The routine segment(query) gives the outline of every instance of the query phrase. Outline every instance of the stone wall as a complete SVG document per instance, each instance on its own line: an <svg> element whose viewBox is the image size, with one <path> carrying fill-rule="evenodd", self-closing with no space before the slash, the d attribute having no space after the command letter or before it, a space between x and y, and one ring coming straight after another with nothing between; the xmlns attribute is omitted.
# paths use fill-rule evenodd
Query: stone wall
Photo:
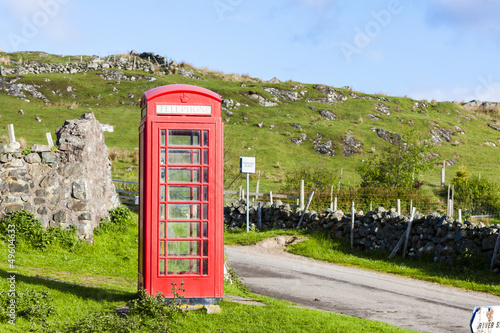
<svg viewBox="0 0 500 333"><path fill-rule="evenodd" d="M120 204L111 177L111 165L101 126L92 113L86 113L79 119L69 120L56 131L59 149L52 151L48 145L34 145L29 154L22 154L17 144L0 145L0 219L11 211L24 209L34 213L44 226L58 226L65 227L75 225L78 236L91 241L93 234L93 229L98 225L101 218L107 217L109 211Z"/></svg>
<svg viewBox="0 0 500 333"><path fill-rule="evenodd" d="M475 225L469 221L460 222L450 217L440 216L437 212L426 216L417 212L413 222L408 247L408 257L415 258L425 255L432 255L435 261L449 263L459 255L469 251L474 254L483 255L490 261L492 256L499 231L500 225ZM372 250L385 249L391 252L406 231L410 217L397 214L395 209L388 210L380 207L365 214L360 211L355 214L354 235L354 246L359 249ZM328 209L320 213L312 210L305 213L301 227L314 230L328 230L338 238L350 239L351 231L351 214L345 214L341 211L333 211ZM276 228L296 228L303 211L299 209L293 210L287 205L278 200L273 203L261 203L261 223L263 229ZM225 207L225 224L230 227L241 227L246 221L246 207L244 201L233 201L230 206ZM253 203L250 207L250 222L258 225L258 205ZM495 265L500 268L500 261Z"/></svg>

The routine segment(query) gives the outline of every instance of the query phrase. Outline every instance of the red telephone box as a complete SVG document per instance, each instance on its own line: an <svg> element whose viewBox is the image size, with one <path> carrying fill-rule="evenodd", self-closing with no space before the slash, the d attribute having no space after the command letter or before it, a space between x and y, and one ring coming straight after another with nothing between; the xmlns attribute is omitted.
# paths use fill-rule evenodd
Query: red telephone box
<svg viewBox="0 0 500 333"><path fill-rule="evenodd" d="M178 84L155 88L144 93L141 102L141 121L139 131L140 170L139 175L139 264L138 287L153 295L160 290L168 299L172 292L172 282L178 289L182 285L185 290L182 294L186 303L213 304L223 297L223 190L223 126L220 109L221 97L212 91L200 87Z"/></svg>

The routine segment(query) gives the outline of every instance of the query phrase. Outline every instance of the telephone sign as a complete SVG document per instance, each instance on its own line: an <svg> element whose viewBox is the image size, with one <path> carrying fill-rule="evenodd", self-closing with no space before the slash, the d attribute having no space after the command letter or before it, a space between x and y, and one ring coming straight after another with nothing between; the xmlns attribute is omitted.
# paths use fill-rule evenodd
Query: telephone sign
<svg viewBox="0 0 500 333"><path fill-rule="evenodd" d="M220 112L221 96L209 90L191 85L167 85L144 92L141 102L141 121L139 132L140 166L139 175L139 262L138 289L145 289L151 296L161 291L167 298L172 295L172 284L185 290L182 294L186 303L212 304L220 300L223 295L223 163L223 125Z"/></svg>

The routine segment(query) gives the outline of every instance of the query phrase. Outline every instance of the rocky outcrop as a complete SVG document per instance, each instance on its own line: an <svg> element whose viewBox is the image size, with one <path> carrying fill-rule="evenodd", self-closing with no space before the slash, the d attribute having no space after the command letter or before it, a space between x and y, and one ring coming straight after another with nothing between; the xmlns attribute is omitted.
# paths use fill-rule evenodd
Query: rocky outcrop
<svg viewBox="0 0 500 333"><path fill-rule="evenodd" d="M275 100L279 101L278 97L279 98L288 101L293 102L298 100L302 98L301 94L300 96L296 91L291 91L279 89L271 87L263 87L262 89L270 94L275 97Z"/></svg>
<svg viewBox="0 0 500 333"><path fill-rule="evenodd" d="M91 240L93 236L93 230L99 223L101 219L108 216L108 212L120 204L111 177L111 165L101 126L92 113L88 113L77 119L68 121L61 127L57 131L59 149L52 152L50 146L40 145L34 145L29 154L23 154L18 150L13 152L12 147L2 146L3 153L0 157L0 218L4 217L9 211L24 209L34 213L44 226L60 226L66 228L74 225L79 236L84 239Z"/></svg>
<svg viewBox="0 0 500 333"><path fill-rule="evenodd" d="M330 140L327 141L322 143L323 136L321 134L317 134L313 144L314 149L317 153L328 156L335 156L335 150L332 141Z"/></svg>
<svg viewBox="0 0 500 333"><path fill-rule="evenodd" d="M357 153L363 152L362 151L363 146L362 142L350 134L342 138L342 143L343 153L344 157L349 157Z"/></svg>
<svg viewBox="0 0 500 333"><path fill-rule="evenodd" d="M374 129L374 130L379 137L392 144L401 142L403 140L400 135L397 134L383 129L381 128L376 128L378 129Z"/></svg>

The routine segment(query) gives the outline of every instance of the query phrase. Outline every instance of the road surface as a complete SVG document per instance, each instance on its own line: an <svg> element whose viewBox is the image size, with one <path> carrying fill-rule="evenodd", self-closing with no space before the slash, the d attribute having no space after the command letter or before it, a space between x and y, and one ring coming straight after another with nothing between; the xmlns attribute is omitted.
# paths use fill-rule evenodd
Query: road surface
<svg viewBox="0 0 500 333"><path fill-rule="evenodd" d="M321 262L281 251L271 250L257 246L225 246L225 254L229 263L247 286L256 293L294 302L312 308L384 322L397 326L411 329L416 331L444 333L457 332L470 332L469 324L474 306L500 305L500 297L480 293L465 291L436 284L348 267Z"/></svg>

